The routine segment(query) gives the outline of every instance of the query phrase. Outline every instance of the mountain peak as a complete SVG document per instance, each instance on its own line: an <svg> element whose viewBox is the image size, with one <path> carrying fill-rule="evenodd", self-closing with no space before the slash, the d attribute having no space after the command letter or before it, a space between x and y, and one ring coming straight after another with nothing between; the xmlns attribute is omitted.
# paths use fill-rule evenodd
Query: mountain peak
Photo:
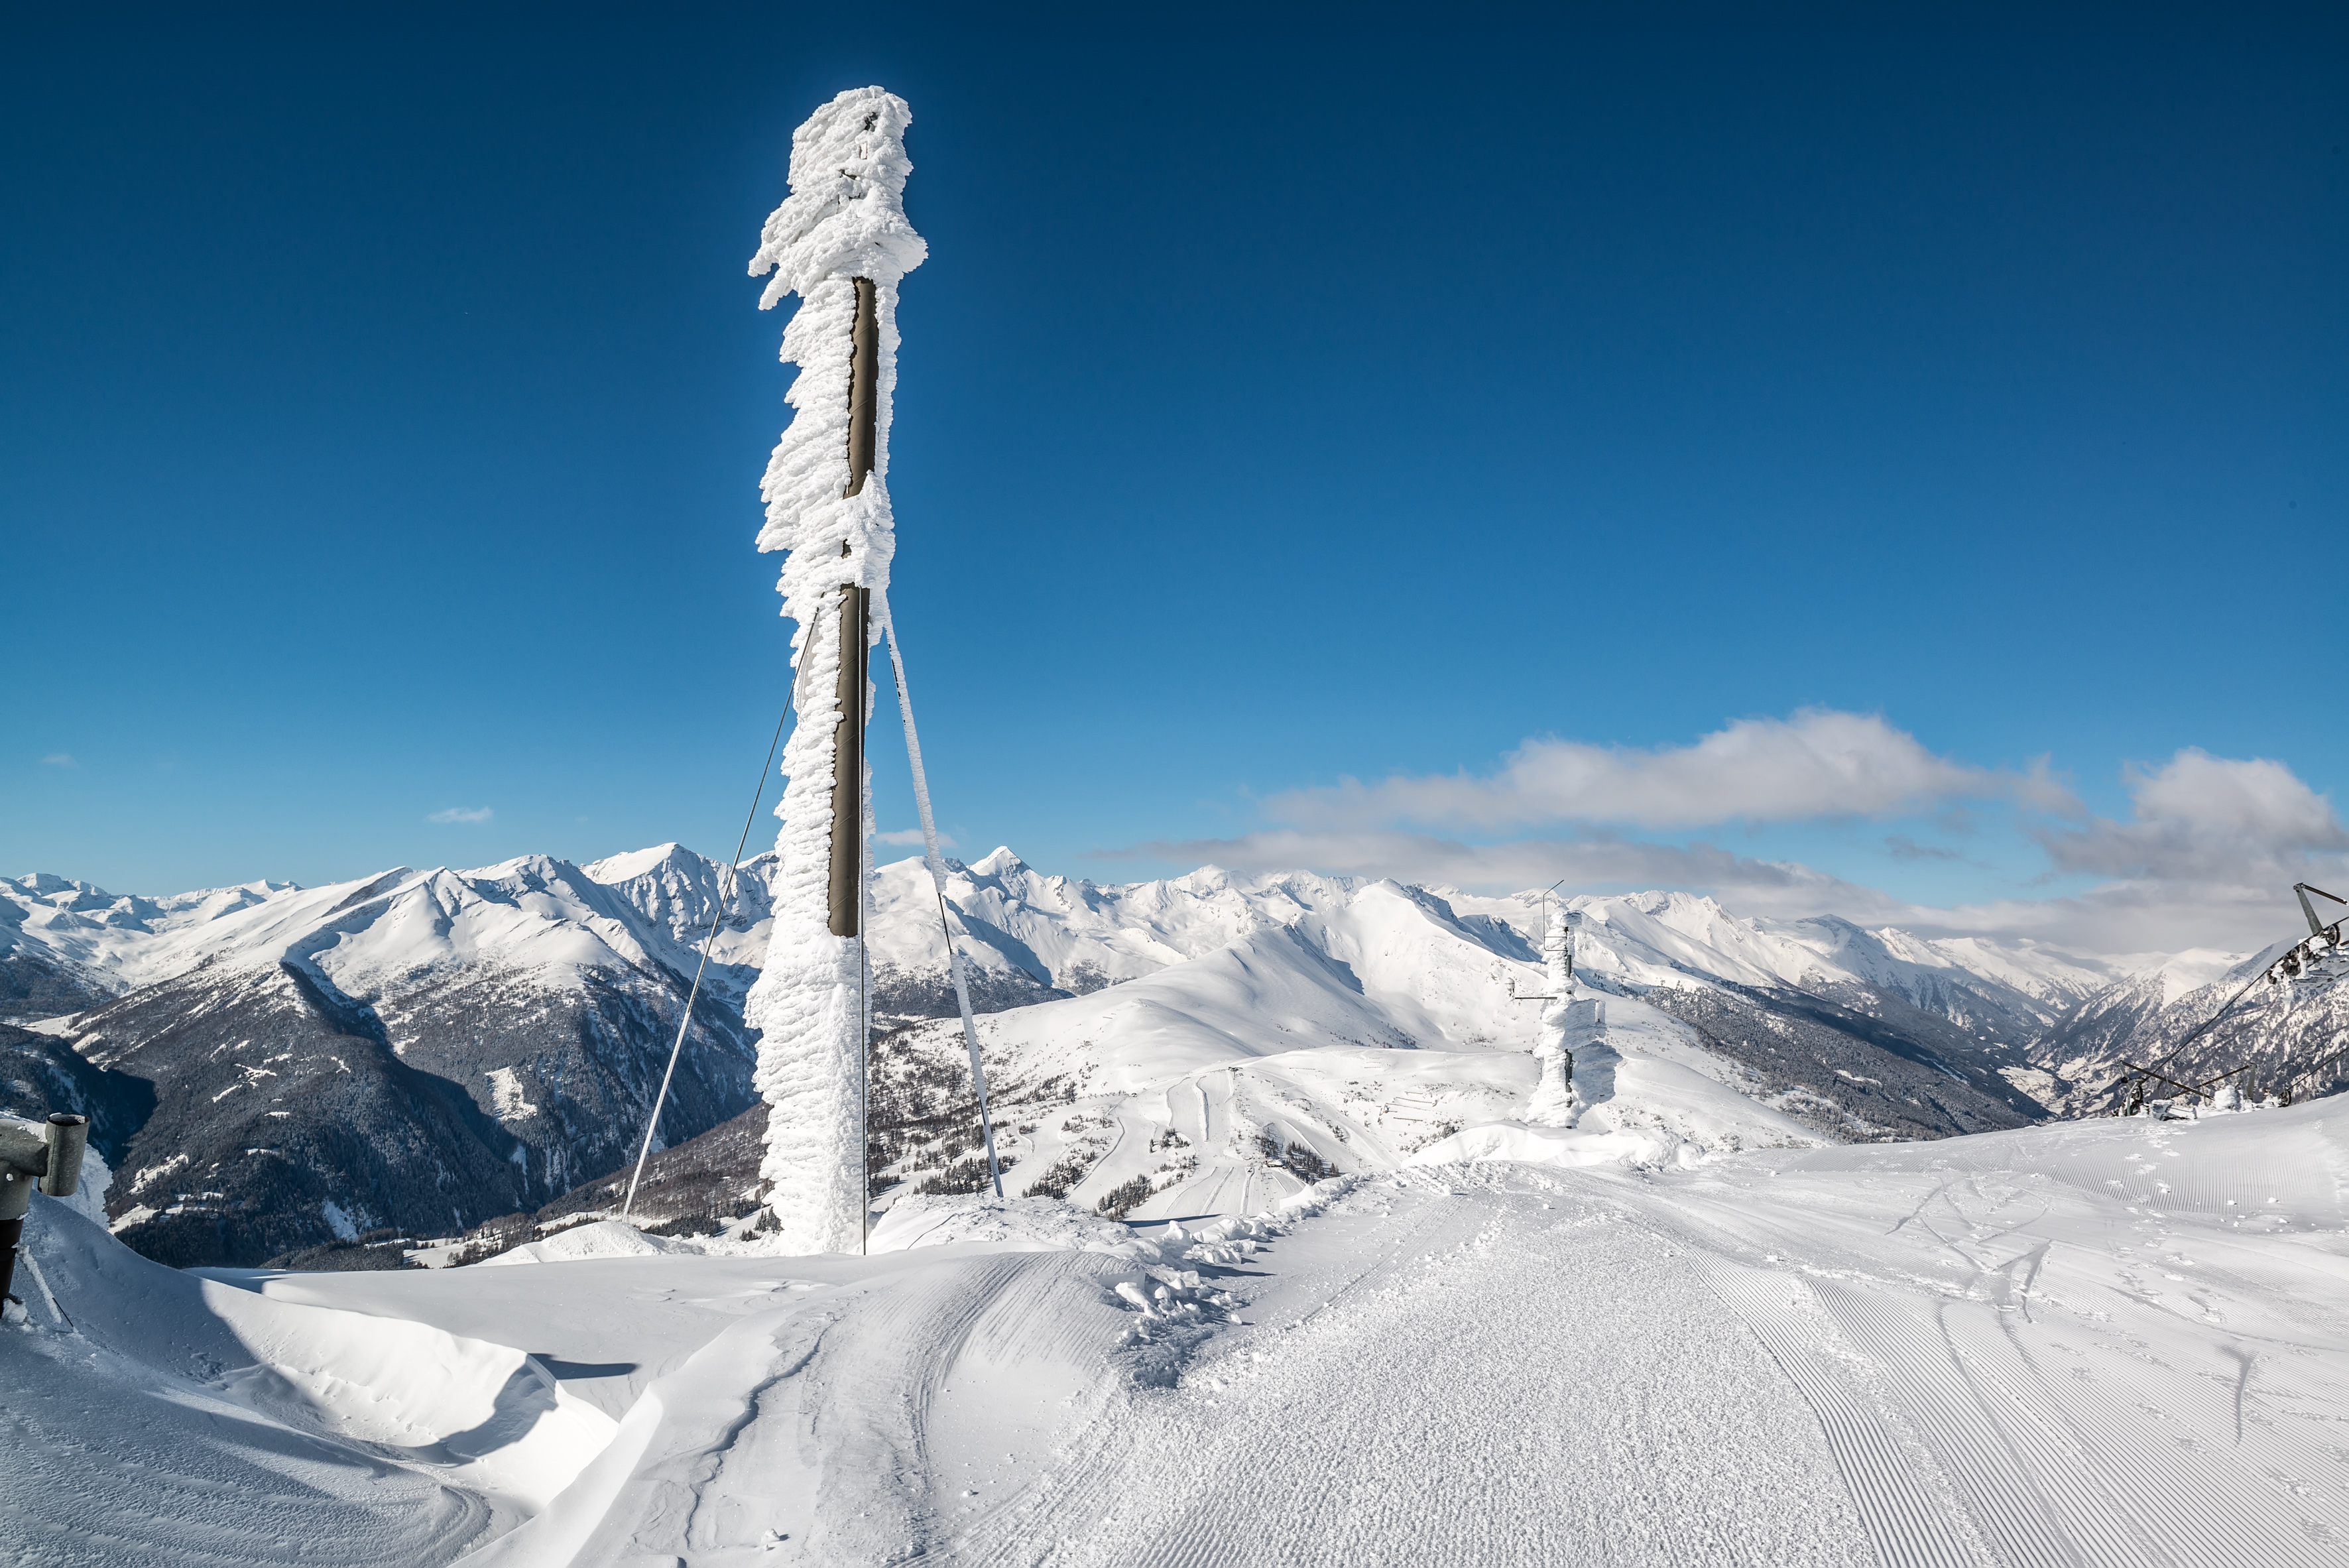
<svg viewBox="0 0 2349 1568"><path fill-rule="evenodd" d="M593 881L607 884L623 882L651 872L664 866L681 865L695 871L709 863L705 858L673 841L641 849L616 853L582 865L580 869Z"/></svg>
<svg viewBox="0 0 2349 1568"><path fill-rule="evenodd" d="M92 883L44 872L35 872L8 880L3 884L26 899L63 911L77 912L105 909L119 902L117 895Z"/></svg>

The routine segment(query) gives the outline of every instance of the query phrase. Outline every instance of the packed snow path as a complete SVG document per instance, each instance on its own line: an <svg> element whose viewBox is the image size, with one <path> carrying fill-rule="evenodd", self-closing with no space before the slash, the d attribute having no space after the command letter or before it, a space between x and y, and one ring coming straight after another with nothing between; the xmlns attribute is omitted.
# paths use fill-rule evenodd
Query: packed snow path
<svg viewBox="0 0 2349 1568"><path fill-rule="evenodd" d="M2304 1564L2349 1563L2349 1107L2325 1102L2191 1123L2102 1120L1924 1144L1760 1151L1673 1173L1492 1163L1419 1168L1321 1191L1321 1212L1174 1241L1156 1262L1112 1232L1044 1202L935 1212L927 1237L997 1235L856 1259L647 1256L388 1274L188 1276L153 1269L47 1205L35 1251L81 1332L47 1326L0 1336L13 1469L0 1473L0 1545L38 1563L450 1562L486 1564L1110 1564L1463 1563ZM468 1361L428 1388L353 1326L369 1317ZM140 1311L109 1322L107 1292Z"/></svg>
<svg viewBox="0 0 2349 1568"><path fill-rule="evenodd" d="M2308 1199L2329 1208L2343 1169L2338 1141L2253 1152L2253 1118L2225 1124L2108 1123L1920 1147L1836 1150L1734 1162L1724 1175L1671 1181L1504 1165L1454 1167L1364 1186L1277 1247L1277 1270L1231 1332L1195 1359L1174 1391L1139 1394L1069 1449L1069 1461L955 1541L958 1560L976 1563L2199 1564L2349 1562L2348 1429L2341 1232L2275 1244ZM2066 1173L1998 1169L2033 1138L2062 1143ZM2230 1144L2221 1161L2192 1161L2194 1138Z"/></svg>
<svg viewBox="0 0 2349 1568"><path fill-rule="evenodd" d="M1724 1328L1719 1305L1667 1241L1579 1188L1509 1171L1495 1188L1460 1189L1456 1174L1377 1184L1277 1248L1278 1274L1251 1302L1248 1327L1202 1355L1175 1391L1135 1397L1053 1473L956 1543L968 1563L1553 1564L1581 1562L1868 1563L1868 1551L1824 1443L1759 1341Z"/></svg>

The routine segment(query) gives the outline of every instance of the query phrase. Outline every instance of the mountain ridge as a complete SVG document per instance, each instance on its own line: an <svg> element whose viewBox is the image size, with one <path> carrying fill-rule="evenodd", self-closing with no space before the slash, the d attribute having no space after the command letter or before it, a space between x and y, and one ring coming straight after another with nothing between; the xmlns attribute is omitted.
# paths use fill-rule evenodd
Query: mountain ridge
<svg viewBox="0 0 2349 1568"><path fill-rule="evenodd" d="M5 1091L16 1110L66 1090L107 1100L115 1224L134 1245L175 1261L249 1262L384 1225L445 1233L554 1202L633 1155L726 874L725 865L668 842L583 863L526 854L470 871L400 867L317 889L265 882L146 897L43 873L0 882L0 1019L36 1026L10 1037L28 1067ZM2087 1108L2095 1073L2131 1031L2185 1017L2142 1006L2148 985L2175 1010L2201 993L2037 944L1930 938L1828 916L1789 922L1741 918L1706 895L1656 890L1559 900L1578 921L1580 975L1596 993L1649 1001L1723 1078L1841 1139L1945 1135ZM1003 846L972 861L949 861L947 899L979 1010L1002 1021L1127 985L1288 932L1274 967L1325 968L1369 1010L1326 1039L1455 1052L1522 1051L1532 1016L1507 996L1538 989L1543 899L1298 872L1247 876L1208 865L1176 878L1112 885L1041 873ZM659 1145L682 1142L745 1111L756 1043L740 1011L764 950L775 859L747 860L718 929ZM952 1077L946 933L925 865L911 856L874 870L871 924L875 1029ZM946 1139L900 1149L893 1167L908 1182L938 1177L922 1160L967 1158ZM1277 1037L1277 1025L1231 1015L1209 1035ZM2101 999L2118 1033L2064 1032ZM1081 1065L1065 1052L1030 1075L1038 1083ZM329 1116L365 1132L356 1143L322 1124Z"/></svg>

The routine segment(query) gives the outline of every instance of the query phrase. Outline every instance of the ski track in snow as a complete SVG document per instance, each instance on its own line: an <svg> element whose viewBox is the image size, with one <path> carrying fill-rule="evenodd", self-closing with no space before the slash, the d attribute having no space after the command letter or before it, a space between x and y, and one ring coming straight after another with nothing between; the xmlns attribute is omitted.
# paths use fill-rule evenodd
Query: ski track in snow
<svg viewBox="0 0 2349 1568"><path fill-rule="evenodd" d="M950 1544L955 1558L976 1563L1550 1563L1577 1561L1721 1561L1743 1547L1773 1563L1864 1563L1868 1552L1816 1429L1774 1391L1778 1374L1758 1344L1720 1332L1706 1293L1684 1287L1686 1265L1605 1203L1480 1191L1456 1193L1423 1176L1365 1195L1284 1244L1283 1274L1247 1309L1251 1327L1223 1337L1167 1396L1138 1396L1074 1467Z"/></svg>
<svg viewBox="0 0 2349 1568"><path fill-rule="evenodd" d="M0 1475L0 1561L70 1563L885 1564L918 1559L989 1568L1358 1563L1673 1564L2313 1564L2349 1562L2348 1120L2323 1103L2187 1123L2106 1119L1923 1144L1751 1150L1685 1171L1484 1162L1348 1179L1231 1235L1117 1228L1047 1202L925 1210L891 1238L994 1236L854 1257L616 1256L432 1273L187 1275L151 1265L44 1199L31 1233L43 1279L77 1322L55 1321L36 1288L30 1326L0 1333L0 1405L16 1461ZM1213 1073L1176 1095L1178 1117L1220 1137Z"/></svg>

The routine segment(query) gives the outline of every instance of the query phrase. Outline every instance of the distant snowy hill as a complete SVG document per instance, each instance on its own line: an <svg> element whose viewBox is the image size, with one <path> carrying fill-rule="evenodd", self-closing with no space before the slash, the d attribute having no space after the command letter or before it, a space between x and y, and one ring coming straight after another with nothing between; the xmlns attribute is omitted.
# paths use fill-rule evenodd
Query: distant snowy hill
<svg viewBox="0 0 2349 1568"><path fill-rule="evenodd" d="M2001 944L1979 939L1932 942L1890 928L1871 932L1832 916L1792 923L1739 919L1709 899L1678 892L1570 899L1585 919L1580 961L1588 978L1630 989L1727 985L1764 990L1790 988L1863 1005L1891 1001L1942 1018L1990 1044L2018 1046L2043 1034L2070 1005L2114 978L2093 963L2026 944ZM1003 849L955 872L948 889L988 969L1079 995L1200 955L1248 933L1301 923L1308 929L1367 887L1401 885L1293 872L1246 879L1209 867L1178 879L1114 886L1040 874ZM881 871L874 944L917 988L942 984L945 955L934 903L917 861L906 861ZM1423 906L1497 956L1533 963L1542 916L1538 894L1485 899L1436 887L1405 890Z"/></svg>
<svg viewBox="0 0 2349 1568"><path fill-rule="evenodd" d="M949 895L993 970L1084 992L992 1013L980 1026L1009 1187L1143 1217L1237 1211L1293 1192L1318 1172L1396 1170L1470 1130L1517 1116L1534 1083L1531 1043L1539 899L1474 900L1389 882L1291 874L1245 880L1210 870L1166 882L1108 888L1041 876L1001 851L955 874ZM2006 958L2039 994L1968 970L1932 944L1833 922L1756 924L1684 894L1580 900L1584 978L1608 995L1609 1054L1582 1066L1606 1103L1586 1126L1610 1157L1671 1160L1744 1147L1918 1137L2020 1126L2044 1113L2003 1077L2021 1047L1975 1035L1931 1004L2021 1033L2051 1016L2044 997L2091 983L2093 973L2035 952ZM876 1043L871 1171L875 1199L976 1190L985 1174L957 1024L918 1021ZM756 1207L756 1131L732 1124L655 1162L638 1212L661 1227L709 1230ZM944 985L936 902L897 882L896 924L880 926L905 995ZM620 1183L607 1179L549 1203L535 1223L556 1227L616 1204ZM533 1227L504 1221L480 1245L531 1239Z"/></svg>
<svg viewBox="0 0 2349 1568"><path fill-rule="evenodd" d="M72 1099L100 1113L99 1145L119 1173L109 1208L125 1240L169 1262L252 1262L382 1227L440 1235L543 1205L626 1163L659 1075L725 868L676 844L579 865L532 856L474 871L405 870L316 890L264 882L160 897L126 897L50 875L0 883L0 1047L21 1065L0 1088L0 1105L28 1111ZM1507 1100L1531 1040L1537 966L1541 902L1299 872L1243 878L1208 867L1181 878L1112 886L1040 873L1001 850L951 870L948 902L970 957L1023 1180L1083 1168L1072 1189L1164 1180L1165 1150L1134 1167L1099 1150L1114 1097L1200 1093L1259 1130L1285 1095L1344 1133L1288 1129L1332 1166L1400 1159L1433 1131ZM1575 898L1583 978L1615 999L1616 1019L1771 1114L1839 1140L1940 1136L2033 1120L2123 1045L2069 1023L2095 997L2122 1041L2160 1023L2122 996L2129 978L2033 945L1934 940L1838 920L1751 921L1685 892ZM944 933L926 871L912 858L877 870L873 932L875 1026L885 1035L875 1079L878 1184L968 1180ZM714 950L663 1139L680 1142L747 1109L754 1045L740 1006L764 954L771 855L749 861ZM1348 1118L1337 1085L1305 1086L1358 1051L1377 1052L1392 1125ZM1457 1079L1409 1090L1397 1048L1448 1054ZM1089 1130L1044 1113L1046 1097L1069 1105L1081 1078ZM1252 1130L1223 1176L1260 1157ZM1145 1125L1195 1139L1175 1113Z"/></svg>

